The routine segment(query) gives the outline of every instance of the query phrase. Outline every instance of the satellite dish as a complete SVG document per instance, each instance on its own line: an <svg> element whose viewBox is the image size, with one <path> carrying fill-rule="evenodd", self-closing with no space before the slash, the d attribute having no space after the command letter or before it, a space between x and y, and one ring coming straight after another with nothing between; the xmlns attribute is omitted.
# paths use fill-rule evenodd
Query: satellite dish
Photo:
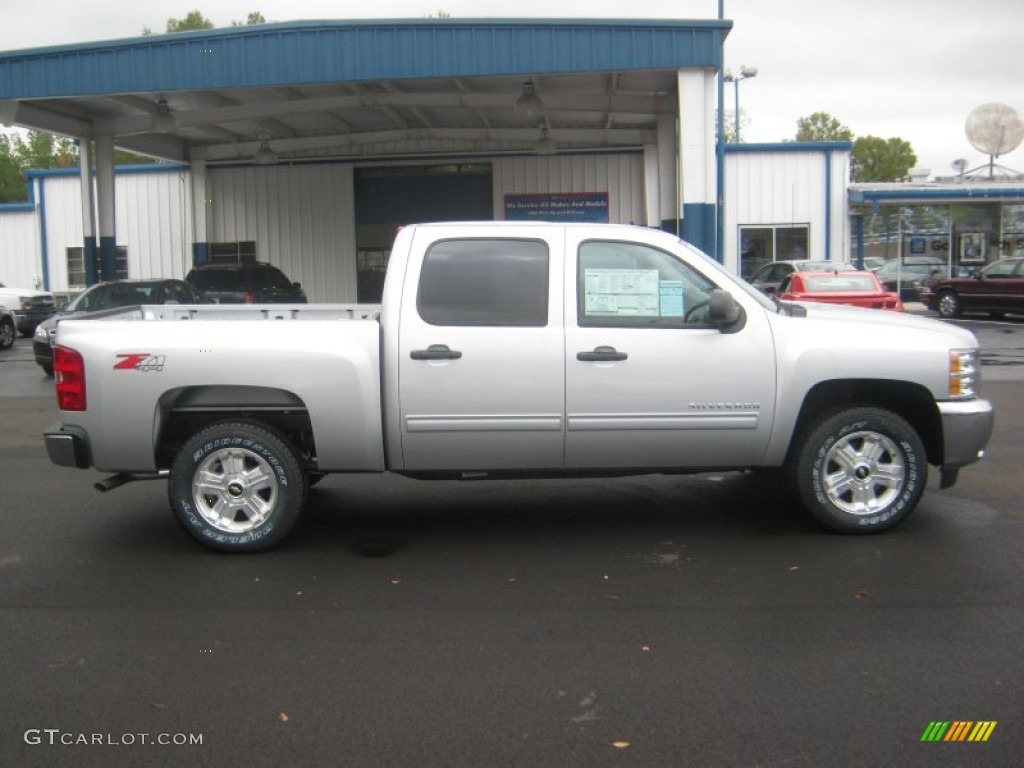
<svg viewBox="0 0 1024 768"><path fill-rule="evenodd" d="M967 160L963 158L955 159L951 164L952 169L959 175L962 175L966 169L968 164Z"/></svg>
<svg viewBox="0 0 1024 768"><path fill-rule="evenodd" d="M966 119L965 130L967 139L976 150L992 157L997 157L1014 151L1024 139L1024 123L1014 109L1006 105L998 103L987 103L974 108Z"/></svg>

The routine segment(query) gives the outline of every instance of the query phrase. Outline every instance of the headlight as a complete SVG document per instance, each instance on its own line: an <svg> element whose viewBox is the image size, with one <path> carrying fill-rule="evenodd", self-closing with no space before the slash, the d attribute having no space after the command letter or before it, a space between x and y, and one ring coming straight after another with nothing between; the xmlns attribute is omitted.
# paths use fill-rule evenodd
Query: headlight
<svg viewBox="0 0 1024 768"><path fill-rule="evenodd" d="M955 349L949 351L948 386L948 393L951 398L970 398L977 396L977 387L979 375L978 349Z"/></svg>
<svg viewBox="0 0 1024 768"><path fill-rule="evenodd" d="M44 343L48 343L49 339L49 335L47 329L41 325L36 327L34 334L34 340Z"/></svg>

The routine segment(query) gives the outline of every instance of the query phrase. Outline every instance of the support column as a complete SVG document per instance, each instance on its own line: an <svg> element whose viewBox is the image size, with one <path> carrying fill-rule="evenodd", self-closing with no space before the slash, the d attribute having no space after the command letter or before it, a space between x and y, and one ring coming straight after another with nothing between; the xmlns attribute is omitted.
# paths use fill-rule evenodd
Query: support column
<svg viewBox="0 0 1024 768"><path fill-rule="evenodd" d="M682 238L708 254L716 254L716 220L717 168L715 160L715 127L716 79L714 70L679 70L678 76L679 114L680 127L679 148L681 184Z"/></svg>
<svg viewBox="0 0 1024 768"><path fill-rule="evenodd" d="M114 143L112 134L96 137L97 204L99 224L100 277L104 281L117 280L116 256L115 202L114 179Z"/></svg>
<svg viewBox="0 0 1024 768"><path fill-rule="evenodd" d="M658 226L665 231L681 235L679 200L679 178L678 174L679 164L677 130L677 115L663 114L657 118L657 150L659 174L659 199Z"/></svg>
<svg viewBox="0 0 1024 768"><path fill-rule="evenodd" d="M198 265L206 263L209 257L207 226L207 208L210 203L207 190L207 167L205 155L197 150L193 150L194 154L190 161L192 196L193 230L193 265Z"/></svg>
<svg viewBox="0 0 1024 768"><path fill-rule="evenodd" d="M96 211L92 171L93 161L92 139L82 138L79 142L80 174L83 238L83 259L85 270L86 285L90 286L98 282L97 246L96 235Z"/></svg>
<svg viewBox="0 0 1024 768"><path fill-rule="evenodd" d="M661 225L660 194L660 168L658 147L655 143L643 146L644 173L645 226L659 229Z"/></svg>

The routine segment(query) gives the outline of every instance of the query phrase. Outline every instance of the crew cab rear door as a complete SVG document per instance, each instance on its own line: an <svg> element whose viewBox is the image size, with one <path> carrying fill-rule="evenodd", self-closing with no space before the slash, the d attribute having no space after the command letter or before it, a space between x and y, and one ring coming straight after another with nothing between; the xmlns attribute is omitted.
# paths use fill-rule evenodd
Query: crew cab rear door
<svg viewBox="0 0 1024 768"><path fill-rule="evenodd" d="M569 468L670 469L680 467L733 467L760 463L769 438L773 419L776 382L775 354L768 319L756 303L750 304L742 327L726 334L709 324L708 301L716 286L714 269L699 270L699 256L689 265L657 244L596 239L588 231L568 229L566 243L566 463Z"/></svg>
<svg viewBox="0 0 1024 768"><path fill-rule="evenodd" d="M522 226L498 234L493 227L475 229L459 226L457 237L438 237L436 228L424 227L415 232L414 251L424 258L410 260L403 288L398 361L401 442L404 471L559 469L564 464L564 339L562 323L562 228Z"/></svg>

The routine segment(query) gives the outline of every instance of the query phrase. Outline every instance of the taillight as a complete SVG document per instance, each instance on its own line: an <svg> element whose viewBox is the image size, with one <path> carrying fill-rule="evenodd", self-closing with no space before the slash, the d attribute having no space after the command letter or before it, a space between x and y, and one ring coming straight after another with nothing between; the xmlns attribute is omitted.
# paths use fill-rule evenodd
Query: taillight
<svg viewBox="0 0 1024 768"><path fill-rule="evenodd" d="M81 354L70 348L56 345L53 350L54 355L53 366L55 377L55 385L59 409L63 411L86 411L86 390L84 364Z"/></svg>

